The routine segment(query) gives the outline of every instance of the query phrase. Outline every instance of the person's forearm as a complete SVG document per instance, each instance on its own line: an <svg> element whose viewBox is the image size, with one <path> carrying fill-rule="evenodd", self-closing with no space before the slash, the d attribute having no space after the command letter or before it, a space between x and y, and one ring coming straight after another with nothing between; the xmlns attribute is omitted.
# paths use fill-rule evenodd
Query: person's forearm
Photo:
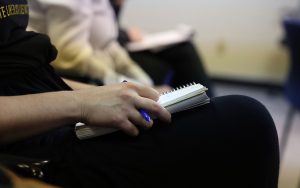
<svg viewBox="0 0 300 188"><path fill-rule="evenodd" d="M14 141L44 132L51 129L62 126L75 123L80 120L81 113L79 108L77 105L76 98L72 92L73 91L64 91L60 92L56 92L41 94L25 95L21 96L7 97L0 97L0 106L2 106L0 116L0 143L5 143Z"/></svg>
<svg viewBox="0 0 300 188"><path fill-rule="evenodd" d="M118 73L126 76L137 81L137 82L151 86L153 85L153 81L152 80L147 73L132 60L129 55L125 50L125 49L120 46L117 42L111 42L107 48L106 51L111 55L109 56L114 57L115 65L115 69Z"/></svg>
<svg viewBox="0 0 300 188"><path fill-rule="evenodd" d="M63 77L64 82L68 85L74 90L86 89L91 87L95 87L95 85L88 84L75 81L64 78Z"/></svg>

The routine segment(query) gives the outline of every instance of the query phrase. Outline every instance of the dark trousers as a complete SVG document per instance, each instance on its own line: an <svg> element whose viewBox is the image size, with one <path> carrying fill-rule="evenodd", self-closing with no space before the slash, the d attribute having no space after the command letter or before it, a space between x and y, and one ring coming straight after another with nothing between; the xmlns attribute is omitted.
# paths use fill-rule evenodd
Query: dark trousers
<svg viewBox="0 0 300 188"><path fill-rule="evenodd" d="M208 187L218 188L222 187L255 188L277 188L279 165L279 151L277 133L272 119L265 107L252 98L241 96L228 96L223 97L212 98L211 103L204 106L178 113L173 115L172 123L168 125L157 121L152 129L143 132L137 137L131 137L120 132L84 141L79 141L74 137L73 128L66 132L64 136L52 132L36 138L39 141L25 142L9 146L5 152L21 156L46 158L52 161L46 173L49 182L66 187L145 187ZM54 138L52 143L42 142L42 140L48 137ZM55 139L56 135L60 139Z"/></svg>
<svg viewBox="0 0 300 188"><path fill-rule="evenodd" d="M148 73L153 80L156 85L165 84L169 84L174 87L185 85L192 82L196 82L201 84L209 88L208 95L212 97L213 89L211 83L207 75L201 58L197 50L191 42L183 42L167 48L162 50L158 52L149 51L145 51L130 53L131 57ZM171 80L165 77L171 72L172 76L173 75Z"/></svg>

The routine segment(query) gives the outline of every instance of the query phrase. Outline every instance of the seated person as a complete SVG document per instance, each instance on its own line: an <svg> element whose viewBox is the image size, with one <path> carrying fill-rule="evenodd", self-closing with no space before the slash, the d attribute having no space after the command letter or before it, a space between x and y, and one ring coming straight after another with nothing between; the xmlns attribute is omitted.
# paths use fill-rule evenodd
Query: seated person
<svg viewBox="0 0 300 188"><path fill-rule="evenodd" d="M132 83L122 83L97 87L68 81L64 82L53 70L50 64L56 57L56 49L52 46L48 37L41 34L26 31L28 19L28 9L26 0L0 0L0 8L8 11L0 11L0 106L5 108L0 108L0 153L26 157L51 160L45 174L45 182L62 187L145 187L246 187L273 188L277 187L279 167L279 151L277 134L274 123L270 115L263 105L255 100L244 96L228 96L212 98L210 104L175 114L171 117L170 113L156 102L159 96L156 90L148 86ZM121 131L95 138L83 141L78 140L74 133L74 125L78 121L91 126L116 128ZM146 122L138 111L141 107L158 118L154 121Z"/></svg>
<svg viewBox="0 0 300 188"><path fill-rule="evenodd" d="M105 85L114 83L118 83L124 80L129 80L138 82L146 85L153 86L153 82L146 72L139 67L128 55L126 51L120 46L116 39L118 30L114 17L114 13L108 0L94 1L69 1L65 2L59 1L48 1L40 0L38 1L29 1L31 11L30 24L30 30L32 30L47 34L58 48L59 52L57 59L53 64L57 72L65 77L71 78L76 77L90 78L90 80L101 80ZM165 86L162 90L171 88Z"/></svg>
<svg viewBox="0 0 300 188"><path fill-rule="evenodd" d="M173 77L170 83L172 87L177 87L185 84L191 82L196 82L200 83L209 88L208 95L211 96L213 95L213 90L212 85L206 73L205 68L203 64L202 59L197 50L191 41L189 41L176 44L174 44L168 47L158 51L148 50L141 51L135 52L129 52L130 56L149 74L156 84L163 84L165 81L165 75L160 73L166 70L173 70ZM118 40L123 47L130 42L138 42L143 40L143 34L139 28L133 27L128 29L120 28L119 31ZM115 12L118 22L120 19L123 3L124 5L124 0L110 0Z"/></svg>

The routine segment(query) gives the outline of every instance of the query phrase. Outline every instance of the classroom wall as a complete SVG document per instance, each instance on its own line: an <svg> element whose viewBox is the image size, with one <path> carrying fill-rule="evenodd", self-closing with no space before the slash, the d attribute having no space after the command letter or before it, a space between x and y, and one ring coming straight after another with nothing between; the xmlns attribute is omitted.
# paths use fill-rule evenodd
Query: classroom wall
<svg viewBox="0 0 300 188"><path fill-rule="evenodd" d="M197 33L194 41L203 57L209 74L215 77L227 78L241 80L282 84L286 76L289 64L287 50L280 44L283 34L281 26L281 21L283 17L289 10L298 6L298 0L204 0L127 0L123 13L121 23L126 26L139 26L145 31L150 32L154 32L174 27L179 23L184 23L192 25L196 29Z"/></svg>

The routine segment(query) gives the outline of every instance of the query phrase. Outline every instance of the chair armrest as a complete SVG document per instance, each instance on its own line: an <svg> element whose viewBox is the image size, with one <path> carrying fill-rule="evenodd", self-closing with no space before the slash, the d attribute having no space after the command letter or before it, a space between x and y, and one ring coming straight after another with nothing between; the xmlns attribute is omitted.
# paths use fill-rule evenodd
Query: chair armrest
<svg viewBox="0 0 300 188"><path fill-rule="evenodd" d="M33 159L29 158L16 156L3 154L0 154L0 164L19 175L26 177L39 179L43 179L44 177L44 172L43 172L48 165L50 161L48 160Z"/></svg>

